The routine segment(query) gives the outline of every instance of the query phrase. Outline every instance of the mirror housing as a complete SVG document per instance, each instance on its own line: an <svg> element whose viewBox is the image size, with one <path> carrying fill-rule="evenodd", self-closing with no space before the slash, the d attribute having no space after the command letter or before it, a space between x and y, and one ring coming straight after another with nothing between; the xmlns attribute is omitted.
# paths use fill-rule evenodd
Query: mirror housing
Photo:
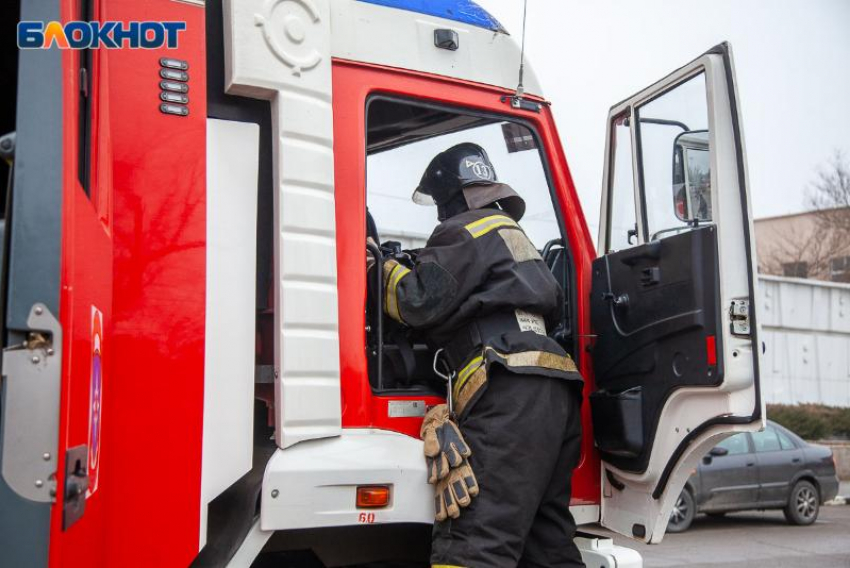
<svg viewBox="0 0 850 568"><path fill-rule="evenodd" d="M729 453L728 449L718 446L716 446L709 451L709 455L716 457L725 456Z"/></svg>
<svg viewBox="0 0 850 568"><path fill-rule="evenodd" d="M675 138L673 146L672 170L672 183L674 210L676 217L683 222L711 221L711 196L710 191L711 181L709 145L709 132L705 130L684 131Z"/></svg>

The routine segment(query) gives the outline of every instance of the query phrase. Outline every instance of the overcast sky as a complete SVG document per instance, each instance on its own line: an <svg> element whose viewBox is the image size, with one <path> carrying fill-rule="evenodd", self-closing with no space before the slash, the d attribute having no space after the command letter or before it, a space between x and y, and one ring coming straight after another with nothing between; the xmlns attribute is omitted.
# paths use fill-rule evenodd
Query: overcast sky
<svg viewBox="0 0 850 568"><path fill-rule="evenodd" d="M842 149L850 160L850 0L693 0L593 0L528 0L526 55L533 66L547 98L552 101L557 124L575 182L593 234L597 232L606 117L610 106L648 85L725 39L733 45L742 108L754 214L756 218L801 211L805 205L805 188L835 149ZM522 0L478 0L519 42L522 19Z"/></svg>

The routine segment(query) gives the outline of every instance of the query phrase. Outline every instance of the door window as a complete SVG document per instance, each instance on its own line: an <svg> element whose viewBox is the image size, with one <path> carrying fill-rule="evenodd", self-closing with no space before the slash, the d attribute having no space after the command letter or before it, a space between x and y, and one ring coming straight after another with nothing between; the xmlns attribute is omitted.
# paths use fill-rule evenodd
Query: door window
<svg viewBox="0 0 850 568"><path fill-rule="evenodd" d="M712 220L710 146L705 74L702 72L637 108L639 170L647 240L654 240L677 234Z"/></svg>
<svg viewBox="0 0 850 568"><path fill-rule="evenodd" d="M749 453L749 448L746 436L746 433L740 433L725 439L716 446L727 450L729 455L733 455Z"/></svg>
<svg viewBox="0 0 850 568"><path fill-rule="evenodd" d="M796 449L796 446L790 438L782 431L777 429L776 432L780 442L781 450L791 450Z"/></svg>
<svg viewBox="0 0 850 568"><path fill-rule="evenodd" d="M765 452L778 451L782 449L776 430L768 425L764 431L752 433L752 438L756 452Z"/></svg>
<svg viewBox="0 0 850 568"><path fill-rule="evenodd" d="M624 113L613 120L611 134L611 178L609 190L610 200L609 210L610 214L606 252L621 250L634 246L637 242L637 232L632 155L632 144L629 113Z"/></svg>

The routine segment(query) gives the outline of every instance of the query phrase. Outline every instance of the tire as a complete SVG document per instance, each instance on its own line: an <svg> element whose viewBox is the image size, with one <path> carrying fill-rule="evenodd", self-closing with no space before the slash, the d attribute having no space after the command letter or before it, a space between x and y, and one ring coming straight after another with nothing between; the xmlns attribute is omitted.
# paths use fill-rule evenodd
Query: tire
<svg viewBox="0 0 850 568"><path fill-rule="evenodd" d="M786 519L790 524L799 525L810 525L814 523L818 517L820 502L820 497L817 489L810 481L800 480L794 486L790 494L788 503L784 509L784 515Z"/></svg>
<svg viewBox="0 0 850 568"><path fill-rule="evenodd" d="M667 533L679 533L683 532L689 528L696 514L696 504L691 492L687 489L683 489L675 503L668 522Z"/></svg>

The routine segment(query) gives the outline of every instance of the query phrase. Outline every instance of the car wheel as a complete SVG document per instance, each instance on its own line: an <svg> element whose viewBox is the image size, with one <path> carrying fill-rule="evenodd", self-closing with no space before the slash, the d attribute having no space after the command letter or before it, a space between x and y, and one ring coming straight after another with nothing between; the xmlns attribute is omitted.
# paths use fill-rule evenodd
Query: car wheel
<svg viewBox="0 0 850 568"><path fill-rule="evenodd" d="M811 483L802 479L796 483L791 492L789 501L784 510L784 514L787 521L792 524L799 525L809 525L815 522L818 516L820 500L817 488Z"/></svg>
<svg viewBox="0 0 850 568"><path fill-rule="evenodd" d="M696 505L693 497L688 489L683 489L675 503L668 522L667 532L674 533L679 533L688 529L692 522L696 514Z"/></svg>

